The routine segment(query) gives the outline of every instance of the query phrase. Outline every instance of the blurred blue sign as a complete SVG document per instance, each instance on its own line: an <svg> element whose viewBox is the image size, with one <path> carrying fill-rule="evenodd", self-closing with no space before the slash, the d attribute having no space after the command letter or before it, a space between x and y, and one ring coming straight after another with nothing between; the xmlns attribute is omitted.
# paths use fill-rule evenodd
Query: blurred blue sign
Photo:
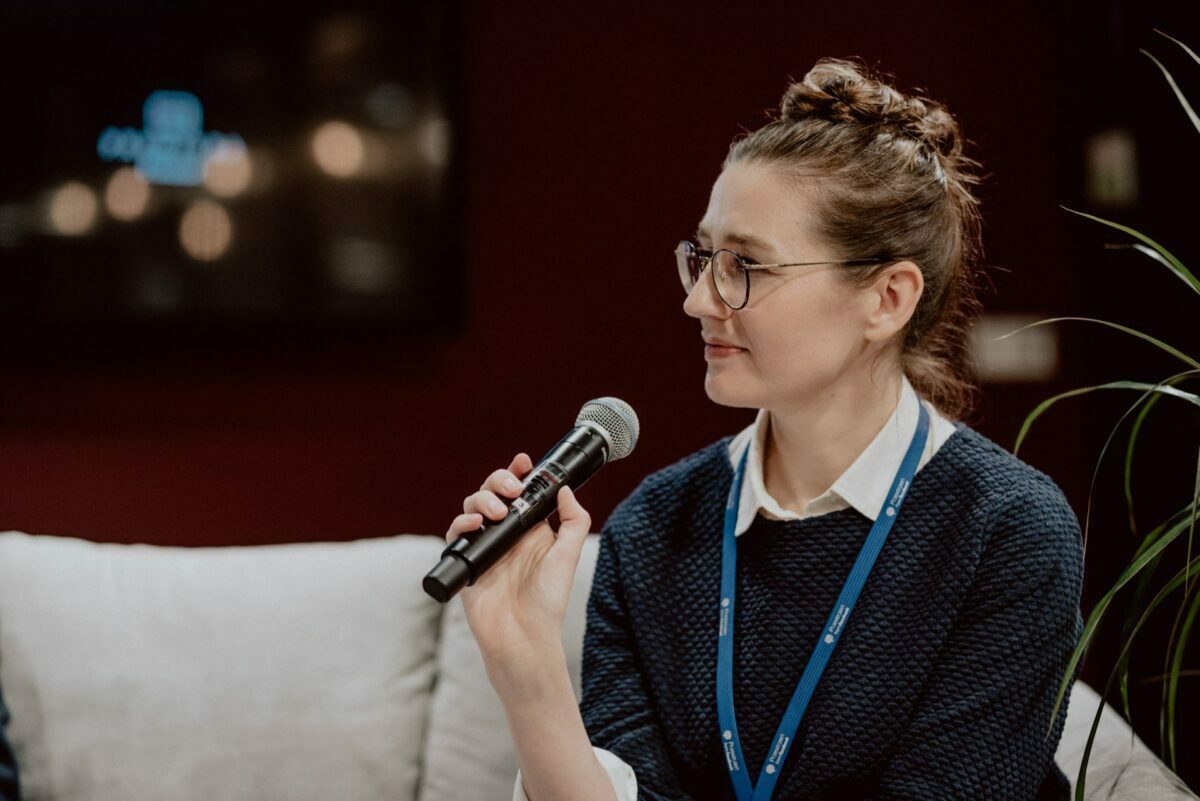
<svg viewBox="0 0 1200 801"><path fill-rule="evenodd" d="M97 152L102 160L131 162L150 183L186 186L199 184L203 178L205 164L209 158L235 158L245 151L245 143L239 135L203 131L203 108L198 98L189 92L158 90L148 96L143 106L143 130L110 126L101 133L97 143Z"/></svg>

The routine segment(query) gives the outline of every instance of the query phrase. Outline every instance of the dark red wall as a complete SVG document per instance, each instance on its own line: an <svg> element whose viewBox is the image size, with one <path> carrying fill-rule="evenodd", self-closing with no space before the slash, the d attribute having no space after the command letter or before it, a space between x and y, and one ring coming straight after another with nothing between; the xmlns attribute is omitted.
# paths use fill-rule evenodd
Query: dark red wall
<svg viewBox="0 0 1200 801"><path fill-rule="evenodd" d="M638 412L644 431L634 455L605 469L580 495L598 528L614 505L646 474L751 421L752 411L715 406L705 396L698 322L685 315L670 250L696 224L731 137L762 122L791 77L800 78L820 55L859 56L949 104L993 177L982 190L989 282L983 296L988 310L1158 320L1162 315L1096 279L1107 234L1058 206L1081 208L1081 138L1108 119L1164 118L1152 132L1183 147L1187 121L1137 46L1150 43L1163 58L1172 46L1150 32L1154 9L1012 2L955 8L929 1L868 7L773 2L744 7L593 4L588 10L530 3L468 3L463 13L467 190L468 325L461 337L303 347L239 358L180 352L118 368L50 363L6 366L0 410L0 526L105 540L195 545L352 538L410 531L440 534L487 474L523 449L536 458L567 430L584 400L605 394L627 399ZM1098 375L1101 333L1062 323L1064 373L1050 386L987 386L987 403L971 423L1007 447L1037 401ZM1055 477L1082 513L1098 442L1086 428L1092 407L1082 404L1044 417L1019 455ZM1145 195L1155 197L1181 167L1157 164L1148 153ZM1146 363L1138 350L1102 364L1123 377ZM1177 4L1161 3L1167 21L1181 17ZM1154 281L1164 273L1148 263L1136 265Z"/></svg>
<svg viewBox="0 0 1200 801"><path fill-rule="evenodd" d="M670 249L694 228L732 136L762 123L764 111L821 56L860 56L950 105L994 178L982 189L989 282L983 298L989 311L1096 317L1142 328L1196 355L1194 298L1149 259L1103 251L1102 243L1126 240L1059 208L1082 208L1082 139L1110 122L1132 126L1139 138L1144 202L1121 218L1168 242L1187 264L1200 262L1193 217L1200 140L1140 45L1169 61L1196 103L1200 97L1195 65L1150 29L1157 25L1200 47L1192 2L1044 2L843 4L780 2L711 5L541 4L469 2L464 12L468 213L468 326L459 339L345 344L230 359L182 353L117 369L48 363L5 368L0 399L0 527L110 541L193 545L343 539L413 532L440 535L484 477L523 449L536 459L566 431L584 400L610 394L629 401L641 417L642 436L634 455L605 469L580 494L598 530L612 507L646 474L750 423L753 411L716 407L703 392L704 363L697 321L685 316ZM1035 404L1059 391L1118 378L1154 381L1184 366L1106 328L1062 323L1063 373L1047 386L986 386L987 400L972 424L1007 448ZM1070 400L1039 420L1019 455L1056 479L1084 520L1093 467L1111 427L1132 397ZM1150 427L1135 486L1152 500L1140 506L1142 532L1185 499L1193 475L1197 423L1193 414ZM1084 609L1088 610L1131 553L1117 468L1105 468L1093 514ZM1084 677L1101 687L1117 650L1109 638L1090 657ZM1153 739L1158 685L1138 688L1143 736ZM1142 673L1153 673L1161 648L1153 647Z"/></svg>
<svg viewBox="0 0 1200 801"><path fill-rule="evenodd" d="M7 528L109 540L193 545L352 538L408 531L441 533L487 473L524 449L536 459L567 430L582 402L599 395L621 396L636 408L644 430L635 454L594 478L581 496L597 527L643 475L750 421L752 412L714 406L703 393L704 362L697 321L685 316L670 251L700 217L728 143L740 129L756 127L787 84L823 55L860 55L948 102L999 177L987 193L989 259L1015 270L998 276L992 308L1056 310L1071 300L1075 279L1053 256L1066 251L1053 146L1058 122L1053 91L1028 91L1055 68L1054 19L1034 4L1018 13L932 13L939 3L883 7L870 13L780 2L745 9L631 11L632 6L602 3L586 15L565 6L473 3L466 10L466 142L468 190L469 327L458 341L412 341L285 353L234 362L174 357L114 370L50 364L9 369L0 408L0 524ZM1031 393L1000 392L981 429L1003 439L1044 388ZM1034 442L1029 457L1068 472L1075 465ZM1034 265L1017 261L1033 244L1039 255ZM1034 268L1042 281L1021 281Z"/></svg>

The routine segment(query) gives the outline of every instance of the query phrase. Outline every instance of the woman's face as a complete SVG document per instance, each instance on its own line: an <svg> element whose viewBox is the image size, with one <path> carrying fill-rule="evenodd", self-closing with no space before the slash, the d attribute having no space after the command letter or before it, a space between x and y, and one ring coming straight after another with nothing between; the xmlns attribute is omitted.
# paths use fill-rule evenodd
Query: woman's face
<svg viewBox="0 0 1200 801"><path fill-rule="evenodd" d="M700 320L703 340L719 339L743 348L727 356L706 349L705 393L716 403L733 407L772 408L803 403L837 381L837 377L860 362L874 344L864 335L867 315L879 305L879 294L853 290L841 282L835 271L846 268L836 265L810 265L751 271L749 303L736 312L723 302L713 286L710 265L693 287L683 306L685 313ZM703 250L729 249L759 264L835 260L840 257L810 235L813 210L809 196L775 168L761 162L743 161L728 166L715 181L706 212L698 227L697 238Z"/></svg>

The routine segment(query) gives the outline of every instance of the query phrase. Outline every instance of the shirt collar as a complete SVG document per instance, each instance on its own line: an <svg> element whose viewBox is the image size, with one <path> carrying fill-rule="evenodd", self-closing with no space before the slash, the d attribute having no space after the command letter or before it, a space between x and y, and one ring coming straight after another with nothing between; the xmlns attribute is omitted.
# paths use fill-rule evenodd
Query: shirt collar
<svg viewBox="0 0 1200 801"><path fill-rule="evenodd" d="M809 502L803 515L784 509L766 491L763 479L763 456L769 423L769 410L760 409L754 422L735 437L730 446L730 457L735 469L745 447L750 447L739 506L735 534L740 535L747 530L760 510L769 518L790 520L809 517L852 506L872 521L876 519L915 432L919 416L919 399L907 376L902 374L901 396L895 410L872 441L826 491ZM931 456L932 430L922 457L922 464Z"/></svg>

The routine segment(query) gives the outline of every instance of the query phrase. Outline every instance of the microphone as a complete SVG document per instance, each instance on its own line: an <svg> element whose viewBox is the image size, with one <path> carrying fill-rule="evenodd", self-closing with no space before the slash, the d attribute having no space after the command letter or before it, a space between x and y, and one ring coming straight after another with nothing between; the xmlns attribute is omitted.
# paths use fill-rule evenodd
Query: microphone
<svg viewBox="0 0 1200 801"><path fill-rule="evenodd" d="M557 492L564 483L575 492L605 463L625 457L634 449L639 433L639 422L633 409L625 402L614 397L602 397L586 402L577 416L574 426L534 467L523 481L523 491L510 505L507 515L499 521L485 521L480 528L463 534L442 552L440 561L423 579L422 586L426 593L441 603L446 603L465 586L473 585L524 533L546 519L557 507Z"/></svg>

